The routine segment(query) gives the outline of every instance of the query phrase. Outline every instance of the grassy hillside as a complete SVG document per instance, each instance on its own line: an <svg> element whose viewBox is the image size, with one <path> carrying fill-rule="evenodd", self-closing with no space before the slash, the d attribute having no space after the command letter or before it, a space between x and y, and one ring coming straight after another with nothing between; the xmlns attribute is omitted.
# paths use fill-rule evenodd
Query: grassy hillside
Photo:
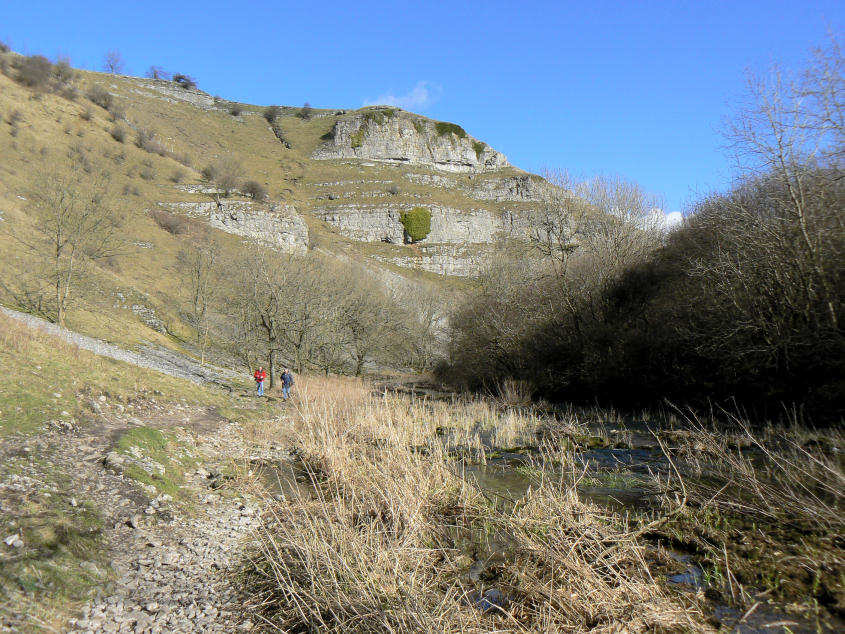
<svg viewBox="0 0 845 634"><path fill-rule="evenodd" d="M316 161L308 158L344 111L316 110L304 119L299 108L280 107L274 130L264 116L264 106L234 103L167 82L68 69L35 86L23 82L22 57L10 52L0 55L5 72L0 75L0 253L1 303L38 314L39 295L54 296L56 292L44 288L50 268L49 245L42 234L43 218L34 198L57 173L74 171L90 179L104 175L107 182L103 192L120 215L122 246L114 256L99 259L80 276L66 317L69 328L128 346L147 341L170 347L180 347L193 336L181 313L186 303L186 272L177 257L197 234L210 233L221 246L223 262L235 259L243 249L244 239L208 227L200 220L176 220L176 230L155 219L160 203L213 203L215 198L203 176L204 167L227 160L241 166L238 181L254 180L268 192L267 200L252 207L270 214L281 205L292 205L307 223L311 249L364 267L378 279L391 279L393 286L448 290L464 283L396 264L414 262L420 251L414 246L356 242L340 235L337 229L310 215L312 207L341 204L438 205L455 209L498 209L496 203L471 199L465 191L484 176L449 175L457 187L431 186L409 176L437 175L424 168L345 160ZM230 201L248 201L235 189ZM151 327L142 313L166 328ZM510 167L499 175L522 173Z"/></svg>

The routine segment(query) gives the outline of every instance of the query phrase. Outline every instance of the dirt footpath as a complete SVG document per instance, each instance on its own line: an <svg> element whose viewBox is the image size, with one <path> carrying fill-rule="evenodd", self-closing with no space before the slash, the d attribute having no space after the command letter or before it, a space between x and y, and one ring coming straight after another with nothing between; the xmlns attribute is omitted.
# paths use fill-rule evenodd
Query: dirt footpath
<svg viewBox="0 0 845 634"><path fill-rule="evenodd" d="M150 402L135 403L131 410L101 398L92 404L98 411L95 423L82 428L53 428L40 435L3 441L3 459L20 460L21 468L0 478L0 503L6 498L9 507L28 496L43 495L48 469L67 478L74 496L66 504L93 506L104 520L103 539L113 574L97 595L60 631L83 632L220 632L249 631L255 626L248 614L244 614L232 578L258 521L257 501L228 489L220 471L233 461L244 465L248 459L237 422L226 420L208 408ZM124 475L112 449L117 439L134 427L149 427L175 434L194 459L178 492L179 502ZM0 632L41 629L28 611L12 612L0 619Z"/></svg>

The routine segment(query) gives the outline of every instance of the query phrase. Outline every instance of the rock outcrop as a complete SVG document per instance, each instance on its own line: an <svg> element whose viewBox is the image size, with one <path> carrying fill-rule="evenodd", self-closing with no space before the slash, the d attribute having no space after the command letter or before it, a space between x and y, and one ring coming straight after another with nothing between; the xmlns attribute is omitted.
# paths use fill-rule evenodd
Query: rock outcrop
<svg viewBox="0 0 845 634"><path fill-rule="evenodd" d="M503 237L525 238L529 236L530 222L524 214L516 214L506 211L497 212L484 209L463 210L436 205L394 205L342 204L311 209L314 215L339 229L341 234L359 241L402 244L404 236L403 226L400 221L400 213L416 206L421 206L431 211L431 231L425 239L425 244L489 244Z"/></svg>
<svg viewBox="0 0 845 634"><path fill-rule="evenodd" d="M343 115L336 122L332 130L312 155L312 159L361 159L407 165L422 166L452 172L475 173L501 169L509 166L505 156L466 134L465 130L454 124L434 121L396 109L388 108L371 108Z"/></svg>
<svg viewBox="0 0 845 634"><path fill-rule="evenodd" d="M192 217L203 219L211 226L220 230L247 238L257 243L291 252L306 252L309 243L307 227L302 217L290 205L278 206L273 210L268 210L265 206L247 201L224 201L219 208L216 202L186 202L158 203L163 208L184 213Z"/></svg>
<svg viewBox="0 0 845 634"><path fill-rule="evenodd" d="M172 103L180 102L187 102L204 109L212 109L215 105L215 98L211 95L205 92L195 88L187 88L168 80L144 78L135 78L135 82L138 87L150 91L155 96ZM136 89L135 92L144 93Z"/></svg>

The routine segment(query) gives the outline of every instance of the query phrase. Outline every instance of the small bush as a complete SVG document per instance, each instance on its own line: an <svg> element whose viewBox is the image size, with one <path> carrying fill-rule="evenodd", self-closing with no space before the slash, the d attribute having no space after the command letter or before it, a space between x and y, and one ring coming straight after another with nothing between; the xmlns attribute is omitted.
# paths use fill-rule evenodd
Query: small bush
<svg viewBox="0 0 845 634"><path fill-rule="evenodd" d="M15 125L19 122L23 120L23 113L19 110L13 110L8 117L8 123L11 125Z"/></svg>
<svg viewBox="0 0 845 634"><path fill-rule="evenodd" d="M90 121L93 117L93 111L90 107L86 106L82 111L79 116L84 120L86 121Z"/></svg>
<svg viewBox="0 0 845 634"><path fill-rule="evenodd" d="M173 82L185 89L196 89L197 83L195 79L189 76L184 74L177 73L173 75Z"/></svg>
<svg viewBox="0 0 845 634"><path fill-rule="evenodd" d="M147 152L161 156L165 156L167 151L163 144L158 140L156 132L152 130L139 129L137 133L136 142L137 147Z"/></svg>
<svg viewBox="0 0 845 634"><path fill-rule="evenodd" d="M486 147L486 144L480 141L473 141L472 144L473 149L476 155L477 159L480 159L481 155Z"/></svg>
<svg viewBox="0 0 845 634"><path fill-rule="evenodd" d="M410 241L415 242L422 240L430 234L431 224L431 213L428 209L421 207L416 207L409 211L400 213L400 220Z"/></svg>
<svg viewBox="0 0 845 634"><path fill-rule="evenodd" d="M267 199L268 193L264 187L261 184L254 180L248 180L242 184L241 189L244 194L258 201L262 201Z"/></svg>
<svg viewBox="0 0 845 634"><path fill-rule="evenodd" d="M126 119L125 109L122 103L114 101L108 109L112 121L115 122Z"/></svg>
<svg viewBox="0 0 845 634"><path fill-rule="evenodd" d="M281 108L276 105L273 105L266 107L263 113L264 118L268 121L272 125L281 113Z"/></svg>
<svg viewBox="0 0 845 634"><path fill-rule="evenodd" d="M162 210L153 210L148 213L159 227L174 235L181 235L187 233L190 227L190 222L187 218Z"/></svg>
<svg viewBox="0 0 845 634"><path fill-rule="evenodd" d="M25 58L18 69L18 81L22 84L31 87L40 87L47 83L51 76L52 72L52 65L46 57L39 55L34 55Z"/></svg>
<svg viewBox="0 0 845 634"><path fill-rule="evenodd" d="M392 195L397 195L400 193L400 189L397 184L393 184L389 187L388 192Z"/></svg>
<svg viewBox="0 0 845 634"><path fill-rule="evenodd" d="M178 168L172 172L170 178L171 182L176 183L180 183L184 179L186 175L186 171L180 168Z"/></svg>
<svg viewBox="0 0 845 634"><path fill-rule="evenodd" d="M57 62L53 68L53 73L58 81L65 84L73 80L75 76L75 72L66 59L62 59Z"/></svg>
<svg viewBox="0 0 845 634"><path fill-rule="evenodd" d="M457 124L446 122L435 122L435 129L438 135L439 136L444 136L452 134L462 139L466 138L467 134L463 128Z"/></svg>
<svg viewBox="0 0 845 634"><path fill-rule="evenodd" d="M211 164L204 167L201 171L201 176L203 180L210 182L214 181L217 175L217 168Z"/></svg>
<svg viewBox="0 0 845 634"><path fill-rule="evenodd" d="M304 120L309 120L313 113L313 110L309 102L306 102L297 114L297 116Z"/></svg>
<svg viewBox="0 0 845 634"><path fill-rule="evenodd" d="M119 125L114 125L110 131L110 134L114 140L120 143L124 143L126 138L126 129Z"/></svg>
<svg viewBox="0 0 845 634"><path fill-rule="evenodd" d="M169 80L171 75L162 68L163 67L157 66L150 66L145 73L145 77L154 79L158 79Z"/></svg>
<svg viewBox="0 0 845 634"><path fill-rule="evenodd" d="M70 85L65 85L60 92L61 96L70 101L76 101L79 97L80 93L78 89L74 86Z"/></svg>
<svg viewBox="0 0 845 634"><path fill-rule="evenodd" d="M229 108L229 113L233 116L240 116L242 113L242 107L238 104L232 104Z"/></svg>
<svg viewBox="0 0 845 634"><path fill-rule="evenodd" d="M113 97L104 87L99 84L94 84L87 90L86 97L92 102L107 110L110 108L113 102Z"/></svg>
<svg viewBox="0 0 845 634"><path fill-rule="evenodd" d="M0 53L7 53L11 50L9 46L4 42L0 41Z"/></svg>
<svg viewBox="0 0 845 634"><path fill-rule="evenodd" d="M151 181L155 179L156 175L155 169L151 167L147 166L142 169L139 174L143 179L147 181Z"/></svg>

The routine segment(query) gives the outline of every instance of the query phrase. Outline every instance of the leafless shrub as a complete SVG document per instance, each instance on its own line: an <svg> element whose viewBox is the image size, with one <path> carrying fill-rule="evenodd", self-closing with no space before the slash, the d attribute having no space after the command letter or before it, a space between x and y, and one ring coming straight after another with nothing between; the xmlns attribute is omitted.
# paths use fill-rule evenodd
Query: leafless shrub
<svg viewBox="0 0 845 634"><path fill-rule="evenodd" d="M136 146L144 151L161 156L167 156L167 150L158 138L157 134L154 130L138 129L136 139Z"/></svg>
<svg viewBox="0 0 845 634"><path fill-rule="evenodd" d="M75 72L67 59L59 59L53 68L53 74L60 83L66 84L72 81L75 76Z"/></svg>
<svg viewBox="0 0 845 634"><path fill-rule="evenodd" d="M313 113L313 109L308 101L303 106L297 114L298 117L304 120L310 119Z"/></svg>
<svg viewBox="0 0 845 634"><path fill-rule="evenodd" d="M106 90L101 84L94 84L86 91L86 97L92 102L107 110L109 109L112 104L114 99L113 95Z"/></svg>
<svg viewBox="0 0 845 634"><path fill-rule="evenodd" d="M145 73L146 77L154 79L158 79L169 80L171 77L170 73L166 72L162 67L158 66L150 66Z"/></svg>
<svg viewBox="0 0 845 634"><path fill-rule="evenodd" d="M20 65L17 76L18 81L22 84L33 88L44 86L50 78L52 73L52 65L46 57L39 55L35 55L24 58Z"/></svg>
<svg viewBox="0 0 845 634"><path fill-rule="evenodd" d="M172 172L170 177L170 181L174 183L180 183L186 177L187 172L179 167Z"/></svg>
<svg viewBox="0 0 845 634"><path fill-rule="evenodd" d="M126 136L126 129L119 125L115 125L110 129L110 134L114 140L124 144Z"/></svg>
<svg viewBox="0 0 845 634"><path fill-rule="evenodd" d="M90 106L86 106L80 113L79 115L83 120L88 121L92 120L94 115L93 111Z"/></svg>
<svg viewBox="0 0 845 634"><path fill-rule="evenodd" d="M241 191L246 195L258 201L262 201L267 199L268 193L262 184L254 180L247 180L241 186Z"/></svg>
<svg viewBox="0 0 845 634"><path fill-rule="evenodd" d="M155 169L151 167L145 167L141 169L139 175L145 180L150 181L155 179L156 175Z"/></svg>
<svg viewBox="0 0 845 634"><path fill-rule="evenodd" d="M191 231L195 227L195 222L184 216L182 216L159 209L149 211L150 217L154 220L159 227L174 235L182 235Z"/></svg>
<svg viewBox="0 0 845 634"><path fill-rule="evenodd" d="M197 87L197 83L195 79L187 75L179 73L173 74L173 82L185 89L194 89Z"/></svg>
<svg viewBox="0 0 845 634"><path fill-rule="evenodd" d="M264 118L272 125L279 116L281 112L281 108L276 105L273 105L266 107L263 113Z"/></svg>

